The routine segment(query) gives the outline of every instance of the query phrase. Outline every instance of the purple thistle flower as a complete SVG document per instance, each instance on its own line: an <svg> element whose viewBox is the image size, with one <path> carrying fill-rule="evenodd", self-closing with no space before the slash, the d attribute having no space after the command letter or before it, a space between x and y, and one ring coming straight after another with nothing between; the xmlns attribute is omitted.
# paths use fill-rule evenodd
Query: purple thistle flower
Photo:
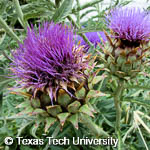
<svg viewBox="0 0 150 150"><path fill-rule="evenodd" d="M105 35L104 32L100 31L102 32L90 32L85 33L85 35L92 44L94 44L95 49L97 45L97 44L102 42L100 38L101 37L104 42L107 40ZM84 40L81 36L78 37L78 41L82 42L79 44L84 45L86 46L84 47L86 52L87 50L88 52L88 50L90 47ZM99 35L97 34L99 33Z"/></svg>
<svg viewBox="0 0 150 150"><path fill-rule="evenodd" d="M108 27L113 31L114 35L115 38L119 38L120 39L134 42L139 41L148 41L150 37L150 15L143 11L139 8L118 8L120 9L116 9L112 11L111 11L110 15L107 17L108 21Z"/></svg>
<svg viewBox="0 0 150 150"><path fill-rule="evenodd" d="M149 43L148 45L150 38L150 14L138 8L128 8L124 7L126 8L116 8L110 12L106 19L107 19L108 23L108 27L110 30L110 36L105 30L105 34L107 38L107 43L106 41L104 45L100 45L101 49L103 50L104 56L104 63L106 68L109 69L110 74L114 75L120 78L124 78L129 77L129 79L135 78L138 73L142 71L144 66L147 62L147 58L145 57L149 56Z"/></svg>
<svg viewBox="0 0 150 150"><path fill-rule="evenodd" d="M52 101L56 96L58 89L63 88L66 92L68 88L64 86L70 83L72 78L78 78L82 75L82 71L87 67L87 63L83 57L82 47L81 49L79 46L75 46L75 40L73 39L74 35L73 34L73 30L66 26L59 24L49 23L44 23L42 27L39 27L39 30L37 31L28 28L27 36L23 43L24 44L19 44L19 48L13 53L14 59L13 63L11 64L11 68L15 77L19 78L21 82L20 83L23 88L32 88L35 97L38 90L43 90L47 91Z"/></svg>

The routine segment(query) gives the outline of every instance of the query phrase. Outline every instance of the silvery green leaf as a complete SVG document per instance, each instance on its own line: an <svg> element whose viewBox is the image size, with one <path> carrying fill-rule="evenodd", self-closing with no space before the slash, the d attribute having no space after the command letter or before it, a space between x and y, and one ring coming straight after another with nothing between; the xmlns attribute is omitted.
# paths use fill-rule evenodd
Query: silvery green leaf
<svg viewBox="0 0 150 150"><path fill-rule="evenodd" d="M72 9L73 1L75 0L64 0L64 1L60 7L58 8L57 9L55 13L52 17L52 21L57 22L59 22L64 18L69 15Z"/></svg>

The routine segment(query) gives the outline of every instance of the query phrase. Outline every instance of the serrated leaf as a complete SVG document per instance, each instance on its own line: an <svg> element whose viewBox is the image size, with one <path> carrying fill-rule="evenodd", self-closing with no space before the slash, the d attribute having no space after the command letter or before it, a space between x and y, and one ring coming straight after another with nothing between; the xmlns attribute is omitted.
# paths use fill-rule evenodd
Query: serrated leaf
<svg viewBox="0 0 150 150"><path fill-rule="evenodd" d="M92 112L88 105L86 104L84 105L81 107L80 106L79 112L86 114L89 116L94 117Z"/></svg>
<svg viewBox="0 0 150 150"><path fill-rule="evenodd" d="M33 121L29 121L31 122L22 123L22 125L18 130L17 138L19 136L20 136L27 126L28 126L33 123Z"/></svg>
<svg viewBox="0 0 150 150"><path fill-rule="evenodd" d="M71 122L76 129L78 129L78 114L77 113L75 114L70 116L67 120Z"/></svg>
<svg viewBox="0 0 150 150"><path fill-rule="evenodd" d="M103 117L105 121L110 127L114 128L114 126L113 122L109 121L103 114Z"/></svg>
<svg viewBox="0 0 150 150"><path fill-rule="evenodd" d="M26 108L25 109L22 113L32 114L33 110L34 110L33 107L30 106Z"/></svg>
<svg viewBox="0 0 150 150"><path fill-rule="evenodd" d="M36 132L39 126L43 121L43 119L40 119L38 118L35 123L30 130L31 135L36 138L39 138L36 136Z"/></svg>
<svg viewBox="0 0 150 150"><path fill-rule="evenodd" d="M131 95L131 97L138 97L143 90L141 89L139 90L138 90Z"/></svg>
<svg viewBox="0 0 150 150"><path fill-rule="evenodd" d="M64 18L71 12L73 3L74 0L64 0L64 2L62 4L56 11L52 18L52 21L56 22L55 23L59 22Z"/></svg>
<svg viewBox="0 0 150 150"><path fill-rule="evenodd" d="M12 79L4 78L0 78L0 91L1 91L12 81L14 80Z"/></svg>
<svg viewBox="0 0 150 150"><path fill-rule="evenodd" d="M58 119L60 120L61 126L63 126L66 120L70 114L71 113L61 113L57 115Z"/></svg>
<svg viewBox="0 0 150 150"><path fill-rule="evenodd" d="M30 106L30 101L24 101L24 102L16 106L16 108L24 108Z"/></svg>
<svg viewBox="0 0 150 150"><path fill-rule="evenodd" d="M45 132L47 132L50 127L57 121L57 119L52 117L47 117L46 119Z"/></svg>
<svg viewBox="0 0 150 150"><path fill-rule="evenodd" d="M150 108L150 100L143 100L140 98L124 98L123 101L125 101L138 104L138 105L142 105L147 107Z"/></svg>
<svg viewBox="0 0 150 150"><path fill-rule="evenodd" d="M28 115L32 115L32 112L35 110L30 106L27 107L22 111L17 114L17 116L24 115L24 114Z"/></svg>
<svg viewBox="0 0 150 150"><path fill-rule="evenodd" d="M106 132L99 126L92 121L90 117L82 113L80 113L80 119L81 123L82 123L86 126L88 127L86 128L90 129L90 132L94 135L99 136L103 136L108 137L109 136L107 132Z"/></svg>

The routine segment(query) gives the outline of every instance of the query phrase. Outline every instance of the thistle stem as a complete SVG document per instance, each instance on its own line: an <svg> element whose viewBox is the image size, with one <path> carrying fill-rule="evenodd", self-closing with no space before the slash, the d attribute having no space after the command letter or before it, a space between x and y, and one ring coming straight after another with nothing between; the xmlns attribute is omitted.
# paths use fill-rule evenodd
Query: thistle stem
<svg viewBox="0 0 150 150"><path fill-rule="evenodd" d="M120 128L121 116L121 108L120 101L124 88L124 81L120 79L119 78L118 86L115 93L114 97L114 101L116 110L116 132L118 136L119 143L118 144L118 150L121 150L121 144L122 140L121 142Z"/></svg>
<svg viewBox="0 0 150 150"><path fill-rule="evenodd" d="M80 119L83 124L88 128L91 133L97 137L104 136L105 137L109 137L109 136L104 130L94 123L93 124L92 120L85 115L81 113L80 114Z"/></svg>

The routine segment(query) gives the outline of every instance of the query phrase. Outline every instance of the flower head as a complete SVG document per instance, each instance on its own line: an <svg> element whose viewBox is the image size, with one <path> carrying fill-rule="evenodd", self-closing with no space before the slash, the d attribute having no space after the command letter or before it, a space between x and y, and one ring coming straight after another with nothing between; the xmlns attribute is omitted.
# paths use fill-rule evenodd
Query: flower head
<svg viewBox="0 0 150 150"><path fill-rule="evenodd" d="M106 42L106 37L104 33L105 32L89 32L85 33L85 35L92 44L94 44L95 49L97 45L98 42L99 44L101 41L100 36L104 42L105 40ZM84 47L87 52L90 47L84 40L80 35L78 38L78 41L80 41L82 46L83 45L86 47Z"/></svg>
<svg viewBox="0 0 150 150"><path fill-rule="evenodd" d="M104 59L105 67L110 70L109 71L111 74L116 76L120 78L124 78L125 79L126 77L131 78L135 78L138 73L143 70L143 66L148 62L146 56L149 56L149 47L148 43L150 39L150 14L147 13L137 8L117 8L119 9L112 10L108 16L107 19L108 23L108 27L110 30L110 36L105 30L105 34L107 38L107 42L102 46L101 47L103 51L104 55Z"/></svg>
<svg viewBox="0 0 150 150"><path fill-rule="evenodd" d="M72 96L67 87L69 84L72 89L74 85L71 84L72 80L78 80L84 74L83 72L87 66L87 63L84 58L82 50L83 47L75 46L75 41L73 38L73 31L68 26L64 26L60 24L48 23L43 23L45 24L36 31L33 29L28 29L27 36L23 43L19 45L19 47L13 55L14 56L14 60L11 66L13 73L16 77L20 79L20 83L23 88L31 88L34 94L34 97L36 97L38 91L43 91L48 93L52 102L57 96L58 90L62 88L62 89L66 91Z"/></svg>
<svg viewBox="0 0 150 150"><path fill-rule="evenodd" d="M131 42L142 41L146 41L150 39L150 15L146 14L147 13L143 11L139 8L121 8L111 11L111 12L107 19L108 19L108 26L113 32L115 36L115 38L118 38L122 40L126 40Z"/></svg>

